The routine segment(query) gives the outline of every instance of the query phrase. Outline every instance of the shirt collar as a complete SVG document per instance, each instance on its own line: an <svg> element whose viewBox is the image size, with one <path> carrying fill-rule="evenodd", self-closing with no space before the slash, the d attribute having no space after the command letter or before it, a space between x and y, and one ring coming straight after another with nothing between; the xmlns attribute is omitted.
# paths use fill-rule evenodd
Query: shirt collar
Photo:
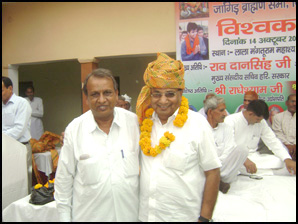
<svg viewBox="0 0 298 224"><path fill-rule="evenodd" d="M166 124L173 122L178 113L179 109L179 108L172 114L174 115L171 115L168 119ZM153 122L155 120L159 122L161 124L160 120L156 112L154 110L153 116L152 114L152 118Z"/></svg>
<svg viewBox="0 0 298 224"><path fill-rule="evenodd" d="M293 115L293 117L296 116L296 111L292 116L292 114L289 110L288 112L288 108L285 112L290 116L292 117Z"/></svg>
<svg viewBox="0 0 298 224"><path fill-rule="evenodd" d="M89 132L90 133L94 131L98 126L94 118L92 111L90 109L90 114L88 116L87 124L87 128ZM121 121L119 114L119 112L116 108L115 106L113 113L114 117L114 118L112 122L111 127L114 125L116 125L120 127L124 125L123 122L125 121Z"/></svg>
<svg viewBox="0 0 298 224"><path fill-rule="evenodd" d="M209 123L209 121L208 123L213 130L215 130L219 129L219 127L221 123L217 123L219 124L214 128L212 128L212 127Z"/></svg>
<svg viewBox="0 0 298 224"><path fill-rule="evenodd" d="M9 100L8 100L6 104L4 104L2 101L2 105L7 105L11 102L11 103L15 103L17 99L16 95L14 94L16 93L13 93Z"/></svg>
<svg viewBox="0 0 298 224"><path fill-rule="evenodd" d="M34 101L35 97L33 97L32 101L31 101L29 97L27 97L29 102L35 102Z"/></svg>
<svg viewBox="0 0 298 224"><path fill-rule="evenodd" d="M240 115L242 121L247 125L249 125L247 120L246 119L243 114L244 110L239 113L241 113L241 117Z"/></svg>

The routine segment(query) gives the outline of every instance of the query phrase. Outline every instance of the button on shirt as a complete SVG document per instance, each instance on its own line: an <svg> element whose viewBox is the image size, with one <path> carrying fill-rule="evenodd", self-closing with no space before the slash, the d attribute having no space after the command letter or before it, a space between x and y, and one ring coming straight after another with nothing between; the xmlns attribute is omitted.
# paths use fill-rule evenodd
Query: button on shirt
<svg viewBox="0 0 298 224"><path fill-rule="evenodd" d="M32 110L28 102L24 98L17 96L13 93L13 94L6 104L2 104L2 132L15 139L20 142L27 142L31 139L30 128L31 114Z"/></svg>
<svg viewBox="0 0 298 224"><path fill-rule="evenodd" d="M293 117L292 115L288 110L285 111L277 114L273 117L273 121L272 128L278 138L285 144L292 145L296 145L296 113L294 113Z"/></svg>
<svg viewBox="0 0 298 224"><path fill-rule="evenodd" d="M43 124L41 119L43 116L43 104L42 99L38 97L34 97L32 101L27 97L25 99L28 101L32 109L31 120L31 126L30 131L32 138L39 140L39 139L44 132Z"/></svg>
<svg viewBox="0 0 298 224"><path fill-rule="evenodd" d="M168 147L155 157L147 156L141 152L141 173L140 186L141 184L139 219L143 222L171 222L180 221L187 222L189 221L194 222L198 220L200 212L205 181L204 171L206 171L220 167L221 164L217 155L215 145L210 126L205 118L196 112L189 110L188 119L182 128L177 127L173 125L173 121L178 112L178 109L168 120L166 124L162 125L155 111L152 117L153 124L151 136L151 146L159 145L159 140L167 130L175 135L175 140Z"/></svg>
<svg viewBox="0 0 298 224"><path fill-rule="evenodd" d="M262 119L260 123L256 123L252 125L249 125L243 114L243 111L238 113L233 114L226 117L224 122L231 126L234 131L234 138L237 145L241 145L248 150L250 154L257 152L258 144L261 138L268 148L270 150L278 157L283 161L288 158L291 159L287 151L283 145L280 141L275 135L264 119Z"/></svg>
<svg viewBox="0 0 298 224"><path fill-rule="evenodd" d="M61 221L80 221L117 222L121 221L126 222L131 222L138 221L139 170L139 162L138 158L139 152L139 128L137 116L133 113L118 107L114 108L114 118L108 135L99 128L90 110L72 121L65 130L64 144L61 150L55 181L55 199L57 203L57 207Z"/></svg>

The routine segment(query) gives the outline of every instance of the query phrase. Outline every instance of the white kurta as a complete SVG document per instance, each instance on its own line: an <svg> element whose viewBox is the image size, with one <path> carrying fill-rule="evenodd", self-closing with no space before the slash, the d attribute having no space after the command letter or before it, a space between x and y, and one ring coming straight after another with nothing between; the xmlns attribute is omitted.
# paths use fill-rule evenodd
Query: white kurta
<svg viewBox="0 0 298 224"><path fill-rule="evenodd" d="M152 147L159 143L159 140L167 130L175 135L175 140L160 154L155 157L146 156L141 152L140 206L139 215L139 219L143 222L177 222L181 221L186 222L196 222L199 217L204 187L205 179L204 171L206 171L220 167L221 164L217 155L215 145L210 126L205 118L196 112L189 110L188 119L182 128L173 126L173 121L178 111L178 109L168 120L163 126L154 111L152 118L153 122L151 142L152 140Z"/></svg>
<svg viewBox="0 0 298 224"><path fill-rule="evenodd" d="M197 112L199 113L205 117L206 119L207 117L207 116L205 112L204 107L202 108Z"/></svg>
<svg viewBox="0 0 298 224"><path fill-rule="evenodd" d="M265 144L268 148L270 150L279 158L283 161L288 158L291 158L287 151L285 147L281 142L275 135L264 119L262 119L260 123L256 123L252 125L249 125L243 114L243 111L238 113L233 114L226 117L224 122L231 126L234 132L234 138L238 146L243 146L247 151L248 149L249 154L248 158L257 151L259 141L262 139ZM267 155L270 156L272 155Z"/></svg>
<svg viewBox="0 0 298 224"><path fill-rule="evenodd" d="M225 123L219 123L217 127L213 129L213 134L217 150L217 153L222 164L220 171L221 179L223 182L230 183L235 180L236 176L237 176L240 169L243 165L248 155L247 151L240 147L238 147L234 139L233 130L230 126Z"/></svg>
<svg viewBox="0 0 298 224"><path fill-rule="evenodd" d="M107 222L131 222L138 221L139 170L139 128L137 116L133 113L118 107L114 108L114 119L108 135L99 129L90 110L72 121L67 127L65 131L64 145L61 150L55 181L55 199L57 203L57 207L61 221L80 221L84 222L88 221Z"/></svg>
<svg viewBox="0 0 298 224"><path fill-rule="evenodd" d="M296 113L294 113L293 117L292 115L288 110L285 111L277 114L273 117L273 121L272 128L277 137L285 144L292 145L296 145Z"/></svg>
<svg viewBox="0 0 298 224"><path fill-rule="evenodd" d="M31 120L31 128L30 126L31 137L37 140L39 140L41 136L44 132L43 124L41 119L43 116L43 103L42 99L38 97L34 97L32 101L27 97L25 97L29 103L32 109Z"/></svg>

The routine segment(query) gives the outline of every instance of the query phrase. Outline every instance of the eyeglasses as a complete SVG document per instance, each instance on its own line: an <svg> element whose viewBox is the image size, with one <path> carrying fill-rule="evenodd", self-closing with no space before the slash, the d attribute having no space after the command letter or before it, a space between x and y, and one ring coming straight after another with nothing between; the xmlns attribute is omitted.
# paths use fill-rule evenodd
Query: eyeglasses
<svg viewBox="0 0 298 224"><path fill-rule="evenodd" d="M161 95L165 95L166 98L172 98L176 96L178 91L176 92L167 92L163 93L155 92L151 94L152 97L156 99L159 99L163 96Z"/></svg>

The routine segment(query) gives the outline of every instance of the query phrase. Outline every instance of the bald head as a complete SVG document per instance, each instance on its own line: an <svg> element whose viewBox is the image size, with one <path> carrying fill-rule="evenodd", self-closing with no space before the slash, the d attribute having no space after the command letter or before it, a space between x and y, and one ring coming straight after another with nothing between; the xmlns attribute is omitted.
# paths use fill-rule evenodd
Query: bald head
<svg viewBox="0 0 298 224"><path fill-rule="evenodd" d="M246 92L245 92L243 104L244 105L244 109L247 109L249 103L253 101L254 100L258 100L259 96L258 95L255 91L248 91Z"/></svg>

